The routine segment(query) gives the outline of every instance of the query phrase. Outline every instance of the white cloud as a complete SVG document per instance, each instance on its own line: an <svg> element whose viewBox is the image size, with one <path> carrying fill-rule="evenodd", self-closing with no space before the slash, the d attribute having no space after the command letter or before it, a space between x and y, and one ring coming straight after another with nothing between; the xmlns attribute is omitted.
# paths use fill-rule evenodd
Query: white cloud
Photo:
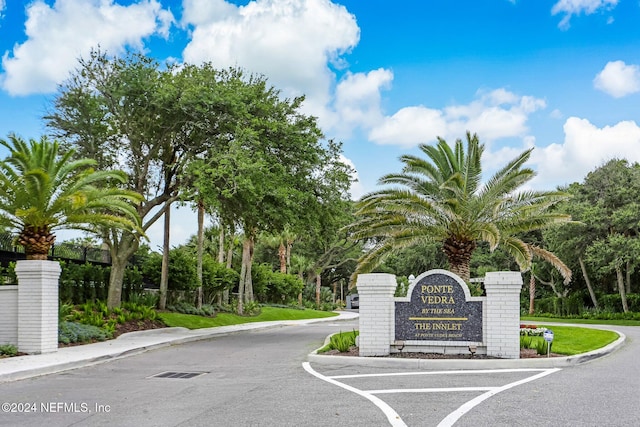
<svg viewBox="0 0 640 427"><path fill-rule="evenodd" d="M560 144L552 144L546 147L539 147L534 150L531 161L535 164L538 174L534 181L537 187L562 185L582 181L588 172L593 170L612 158L623 158L633 162L640 162L640 127L633 121L622 121L612 126L606 126L599 128L585 119L570 116L564 124L564 142Z"/></svg>
<svg viewBox="0 0 640 427"><path fill-rule="evenodd" d="M354 16L343 6L335 4L328 0L256 0L239 7L232 6L221 0L215 0L202 14L195 8L203 2L193 0L185 3L185 24L193 26L192 38L183 53L184 60L191 63L210 61L217 67L240 66L251 72L265 74L271 84L279 88L288 96L305 94L308 100L307 107L312 114L321 115L323 109L330 100L329 94L336 77L329 66L343 67L342 56L358 43L360 33Z"/></svg>
<svg viewBox="0 0 640 427"><path fill-rule="evenodd" d="M355 127L371 128L383 118L381 107L381 90L390 88L393 77L393 72L381 68L367 73L347 73L337 85L335 91L334 111L329 114L333 117L328 120L324 118L324 125L341 134L347 134Z"/></svg>
<svg viewBox="0 0 640 427"><path fill-rule="evenodd" d="M217 21L221 21L238 13L238 7L223 0L183 0L183 5L182 24L186 26L191 25L197 26L204 25Z"/></svg>
<svg viewBox="0 0 640 427"><path fill-rule="evenodd" d="M3 13L6 6L6 1L4 0L0 0L0 19L4 17L4 15Z"/></svg>
<svg viewBox="0 0 640 427"><path fill-rule="evenodd" d="M143 49L143 38L156 34L166 37L173 19L171 13L163 9L158 0L141 0L128 6L116 5L113 0L57 0L52 7L40 0L27 5L27 18L25 29L28 39L23 43L15 46L12 53L5 52L2 61L4 72L2 79L2 87L12 95L21 95L52 92L76 65L79 57L88 55L91 49L100 45L102 49L112 54L120 54L128 47Z"/></svg>
<svg viewBox="0 0 640 427"><path fill-rule="evenodd" d="M614 8L617 4L619 0L560 0L553 6L551 11L552 15L561 14L565 14L558 26L562 29L568 29L570 25L569 22L572 16L582 14L589 15L601 10L609 10ZM611 23L611 18L606 22Z"/></svg>
<svg viewBox="0 0 640 427"><path fill-rule="evenodd" d="M390 144L411 147L421 143L427 143L435 140L437 136L447 139L457 139L468 130L481 136L484 142L509 137L524 137L528 129L526 123L530 114L547 106L544 100L528 96L519 96L504 89L497 89L492 91L479 93L479 98L466 105L452 105L441 110L420 106L413 106L402 108L391 116L387 116L380 120L370 129L369 136L371 140L380 144Z"/></svg>
<svg viewBox="0 0 640 427"><path fill-rule="evenodd" d="M640 67L637 65L627 65L622 61L613 61L607 63L603 70L594 78L594 86L598 89L614 97L619 98L640 91Z"/></svg>

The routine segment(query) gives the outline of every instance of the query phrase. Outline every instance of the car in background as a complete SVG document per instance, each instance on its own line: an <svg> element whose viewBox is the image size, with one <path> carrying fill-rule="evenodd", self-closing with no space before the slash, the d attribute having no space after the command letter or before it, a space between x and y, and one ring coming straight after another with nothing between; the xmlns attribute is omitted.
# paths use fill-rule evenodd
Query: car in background
<svg viewBox="0 0 640 427"><path fill-rule="evenodd" d="M357 294L355 294L350 296L351 306L352 309L359 309L359 295Z"/></svg>

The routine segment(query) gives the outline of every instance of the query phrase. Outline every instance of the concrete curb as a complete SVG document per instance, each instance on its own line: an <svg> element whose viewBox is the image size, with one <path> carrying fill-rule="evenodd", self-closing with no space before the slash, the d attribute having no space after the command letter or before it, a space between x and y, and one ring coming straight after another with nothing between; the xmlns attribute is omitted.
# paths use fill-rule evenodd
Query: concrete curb
<svg viewBox="0 0 640 427"><path fill-rule="evenodd" d="M511 359L405 359L386 357L369 357L326 355L317 354L317 350L308 355L308 361L314 364L327 366L334 365L354 367L358 366L380 368L434 370L459 370L480 369L541 368L564 368L586 363L610 354L621 347L626 342L626 337L623 333L610 329L605 329L613 331L619 335L618 339L609 345L593 351L573 356L545 358ZM604 329L597 325L588 325L588 327L596 329ZM577 325L562 324L562 326L575 326Z"/></svg>

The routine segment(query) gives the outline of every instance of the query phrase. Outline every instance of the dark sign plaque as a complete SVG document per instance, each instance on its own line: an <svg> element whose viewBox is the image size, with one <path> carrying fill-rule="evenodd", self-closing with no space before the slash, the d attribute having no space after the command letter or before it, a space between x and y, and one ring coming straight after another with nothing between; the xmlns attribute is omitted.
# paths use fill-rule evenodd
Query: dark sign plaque
<svg viewBox="0 0 640 427"><path fill-rule="evenodd" d="M408 302L395 301L395 339L400 341L415 340L442 341L465 341L482 342L482 325L483 317L481 301L467 301L468 289L465 294L466 285L462 281L451 273L447 274L437 271L433 273L429 273L420 279L414 286Z"/></svg>

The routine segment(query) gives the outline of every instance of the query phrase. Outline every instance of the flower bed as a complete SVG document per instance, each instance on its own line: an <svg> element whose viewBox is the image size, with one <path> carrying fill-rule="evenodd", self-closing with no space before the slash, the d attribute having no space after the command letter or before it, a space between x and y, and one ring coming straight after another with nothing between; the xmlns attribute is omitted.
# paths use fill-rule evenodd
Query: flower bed
<svg viewBox="0 0 640 427"><path fill-rule="evenodd" d="M523 336L542 336L547 329L543 327L539 327L535 325L531 325L521 324L520 327L520 335Z"/></svg>

